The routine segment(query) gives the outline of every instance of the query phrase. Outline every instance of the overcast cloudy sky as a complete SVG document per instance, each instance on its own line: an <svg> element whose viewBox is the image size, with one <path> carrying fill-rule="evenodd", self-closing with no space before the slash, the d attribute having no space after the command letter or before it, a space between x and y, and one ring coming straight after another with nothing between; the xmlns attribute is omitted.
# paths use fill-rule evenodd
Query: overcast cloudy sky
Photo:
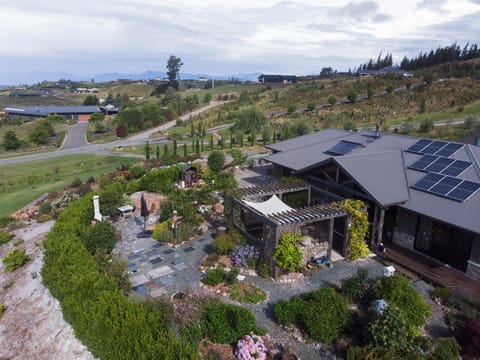
<svg viewBox="0 0 480 360"><path fill-rule="evenodd" d="M317 73L326 65L339 70L345 70L378 55L379 51L391 52L398 63L405 54L409 56L457 41L461 46L468 42L479 42L480 26L480 0L355 0L351 1L297 0L286 1L266 0L67 0L0 0L0 84L37 81L44 78L54 79L70 74L89 78L97 74L110 72L139 73L149 70L164 71L167 58L172 54L181 57L184 64L182 72L218 75L256 72L306 74Z"/></svg>

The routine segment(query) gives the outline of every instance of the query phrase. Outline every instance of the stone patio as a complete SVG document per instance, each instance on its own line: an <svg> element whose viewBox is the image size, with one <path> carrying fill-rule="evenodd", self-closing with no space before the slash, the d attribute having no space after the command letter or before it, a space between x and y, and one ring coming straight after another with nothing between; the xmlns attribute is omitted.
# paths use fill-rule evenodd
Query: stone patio
<svg viewBox="0 0 480 360"><path fill-rule="evenodd" d="M146 295L154 297L162 295L172 295L177 292L197 288L202 275L198 268L203 258L209 253L213 251L212 242L212 232L210 231L197 239L189 241L177 248L162 244L152 239L150 235L143 232L143 217L133 217L118 221L117 226L122 235L122 240L117 243L114 254L123 258L128 261L128 268L133 291L141 295Z"/></svg>

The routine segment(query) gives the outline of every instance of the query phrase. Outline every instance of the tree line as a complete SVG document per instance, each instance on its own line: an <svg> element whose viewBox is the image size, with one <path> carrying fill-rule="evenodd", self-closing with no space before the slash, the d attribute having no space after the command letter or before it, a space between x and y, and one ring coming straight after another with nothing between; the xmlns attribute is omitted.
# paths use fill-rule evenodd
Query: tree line
<svg viewBox="0 0 480 360"><path fill-rule="evenodd" d="M443 47L438 47L435 51L430 49L430 52L421 52L416 56L410 59L405 56L400 65L402 69L409 70L414 70L450 62L475 59L480 57L480 50L476 43L471 44L467 43L462 49L456 42L450 45Z"/></svg>

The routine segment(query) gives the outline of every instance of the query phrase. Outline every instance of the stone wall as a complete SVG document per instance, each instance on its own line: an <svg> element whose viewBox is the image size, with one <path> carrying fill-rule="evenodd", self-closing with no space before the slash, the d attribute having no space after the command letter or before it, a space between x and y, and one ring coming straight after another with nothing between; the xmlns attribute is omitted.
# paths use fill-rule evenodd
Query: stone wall
<svg viewBox="0 0 480 360"><path fill-rule="evenodd" d="M480 281L480 264L474 262L470 260L469 259L466 274L469 277L475 280Z"/></svg>
<svg viewBox="0 0 480 360"><path fill-rule="evenodd" d="M414 249L414 247L415 237L411 235L406 234L395 229L393 235L393 241L394 243L399 245L408 249Z"/></svg>

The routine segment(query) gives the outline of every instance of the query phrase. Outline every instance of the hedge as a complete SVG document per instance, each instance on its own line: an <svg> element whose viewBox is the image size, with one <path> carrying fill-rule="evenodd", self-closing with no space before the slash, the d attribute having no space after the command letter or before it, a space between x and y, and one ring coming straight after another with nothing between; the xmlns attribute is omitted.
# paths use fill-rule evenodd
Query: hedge
<svg viewBox="0 0 480 360"><path fill-rule="evenodd" d="M87 196L73 203L59 215L56 223L44 243L44 265L42 269L43 282L60 302L64 317L72 326L78 339L82 341L97 359L198 359L199 355L191 346L179 340L172 331L172 324L167 322L160 307L153 307L128 299L116 287L114 279L99 271L99 266L82 243L82 236L88 233L93 212L91 196Z"/></svg>

